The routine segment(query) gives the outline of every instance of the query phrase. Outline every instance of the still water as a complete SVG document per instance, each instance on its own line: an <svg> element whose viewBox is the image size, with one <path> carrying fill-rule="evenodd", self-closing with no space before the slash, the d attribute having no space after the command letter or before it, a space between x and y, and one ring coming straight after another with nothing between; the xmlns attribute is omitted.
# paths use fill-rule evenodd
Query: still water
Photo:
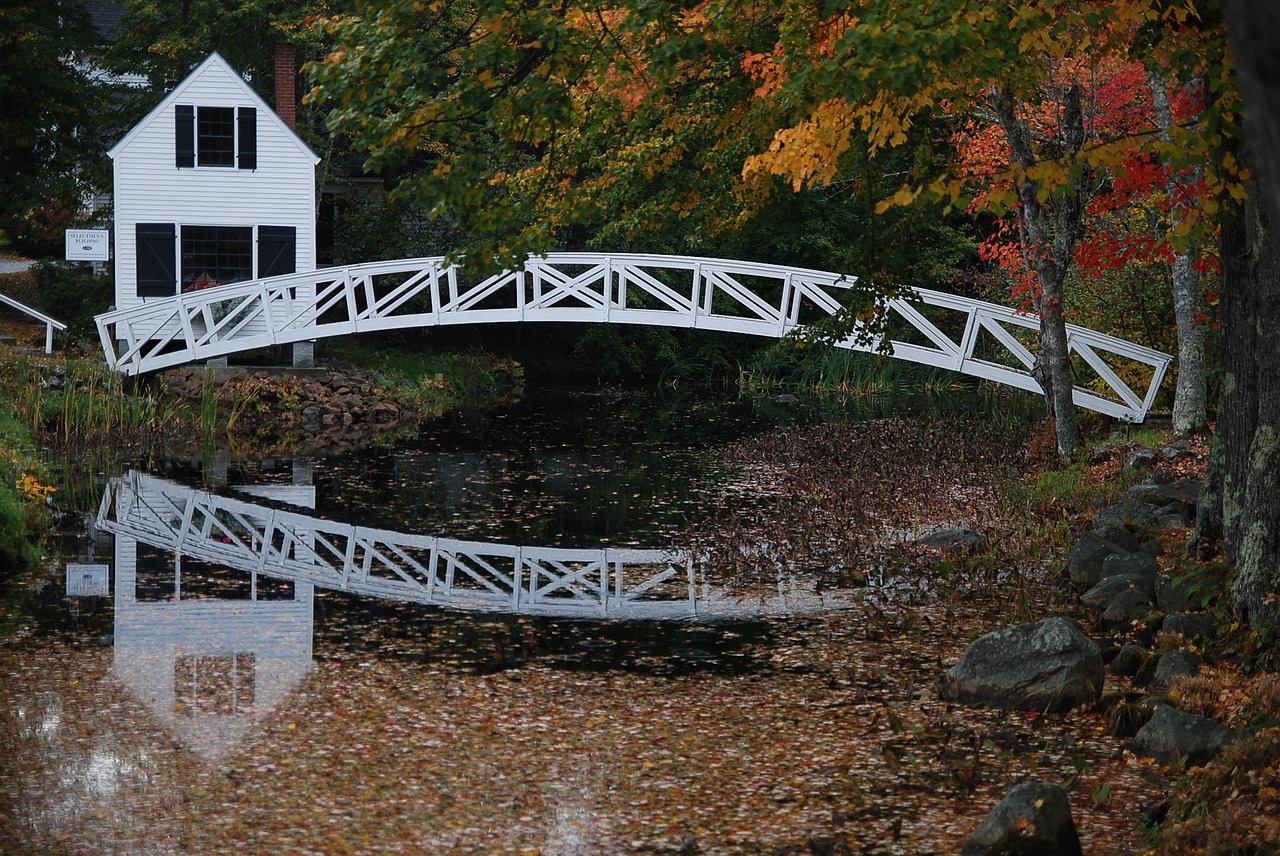
<svg viewBox="0 0 1280 856"><path fill-rule="evenodd" d="M706 513L707 497L741 480L715 453L731 441L802 420L848 417L803 406L572 394L529 400L505 412L458 418L393 447L333 457L118 464L75 490L81 506L49 569L12 582L4 593L0 650L0 853L440 853L787 852L845 841L880 842L884 852L945 851L964 830L939 821L945 790L925 777L902 784L912 798L884 801L885 782L864 774L884 761L878 743L849 738L885 729L880 713L929 682L938 658L958 653L950 606L923 604L905 628L884 617L873 633L857 610L860 594L798 578L752 585L721 579L679 549L679 533Z"/></svg>

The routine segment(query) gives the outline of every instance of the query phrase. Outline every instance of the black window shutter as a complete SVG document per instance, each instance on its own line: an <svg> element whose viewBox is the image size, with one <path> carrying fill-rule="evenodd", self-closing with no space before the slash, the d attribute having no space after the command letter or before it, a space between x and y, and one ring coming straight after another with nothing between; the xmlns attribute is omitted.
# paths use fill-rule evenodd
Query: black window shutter
<svg viewBox="0 0 1280 856"><path fill-rule="evenodd" d="M137 295L141 297L162 296L172 296L177 292L176 259L176 230L174 224L141 224L136 224Z"/></svg>
<svg viewBox="0 0 1280 856"><path fill-rule="evenodd" d="M176 167L181 168L190 168L195 166L195 116L194 105L176 105L175 111L176 127L175 141L176 145Z"/></svg>
<svg viewBox="0 0 1280 856"><path fill-rule="evenodd" d="M256 107L238 107L238 168L248 170L255 170L257 166L256 133Z"/></svg>
<svg viewBox="0 0 1280 856"><path fill-rule="evenodd" d="M258 277L263 278L287 274L296 272L296 228L289 226L258 226Z"/></svg>

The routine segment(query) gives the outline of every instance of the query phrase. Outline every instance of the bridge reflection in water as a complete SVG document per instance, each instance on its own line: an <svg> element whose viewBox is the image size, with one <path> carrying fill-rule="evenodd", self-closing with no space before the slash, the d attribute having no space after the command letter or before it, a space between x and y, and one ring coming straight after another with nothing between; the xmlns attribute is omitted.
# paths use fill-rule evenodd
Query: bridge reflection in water
<svg viewBox="0 0 1280 856"><path fill-rule="evenodd" d="M192 558L256 574L360 594L457 609L596 619L680 619L778 614L837 608L851 604L837 592L818 592L812 582L790 577L765 590L736 587L729 581L713 584L700 564L684 553L655 549L564 549L480 542L390 531L332 521L191 488L147 474L132 472L111 481L104 494L97 521L101 529Z"/></svg>
<svg viewBox="0 0 1280 856"><path fill-rule="evenodd" d="M108 482L97 516L98 529L115 535L115 624L113 672L183 743L208 760L217 763L240 744L263 719L301 685L313 667L314 587L462 610L596 620L686 620L751 617L849 607L853 602L848 592L818 591L814 580L790 579L765 587L711 582L698 562L673 551L635 549L559 549L476 542L387 531L326 520L280 507L285 502L314 502L314 493L293 485L253 485L236 489L279 504L266 505L196 489L134 470Z"/></svg>

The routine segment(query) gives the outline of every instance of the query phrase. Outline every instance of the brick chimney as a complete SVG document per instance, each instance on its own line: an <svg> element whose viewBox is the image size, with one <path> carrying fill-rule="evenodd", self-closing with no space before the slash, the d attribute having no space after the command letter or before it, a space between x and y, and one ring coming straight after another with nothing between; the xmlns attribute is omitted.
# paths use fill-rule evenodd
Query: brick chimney
<svg viewBox="0 0 1280 856"><path fill-rule="evenodd" d="M287 44L276 44L275 47L274 62L275 92L275 108L277 113L290 128L296 129L297 102L296 91L296 81L297 71L295 46Z"/></svg>

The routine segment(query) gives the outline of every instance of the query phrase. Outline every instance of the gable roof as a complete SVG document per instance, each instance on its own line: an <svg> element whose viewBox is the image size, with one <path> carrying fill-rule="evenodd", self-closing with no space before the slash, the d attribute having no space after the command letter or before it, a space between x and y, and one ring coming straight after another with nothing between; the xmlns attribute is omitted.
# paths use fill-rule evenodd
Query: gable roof
<svg viewBox="0 0 1280 856"><path fill-rule="evenodd" d="M166 111L173 104L179 101L188 87L207 70L214 70L231 80L242 90L244 97L258 108L260 116L268 117L268 121L273 122L300 151L311 158L313 165L321 160L309 147L248 84L217 52L213 52L163 98L150 112L107 152L108 157L114 159L120 151L127 147L142 131Z"/></svg>

